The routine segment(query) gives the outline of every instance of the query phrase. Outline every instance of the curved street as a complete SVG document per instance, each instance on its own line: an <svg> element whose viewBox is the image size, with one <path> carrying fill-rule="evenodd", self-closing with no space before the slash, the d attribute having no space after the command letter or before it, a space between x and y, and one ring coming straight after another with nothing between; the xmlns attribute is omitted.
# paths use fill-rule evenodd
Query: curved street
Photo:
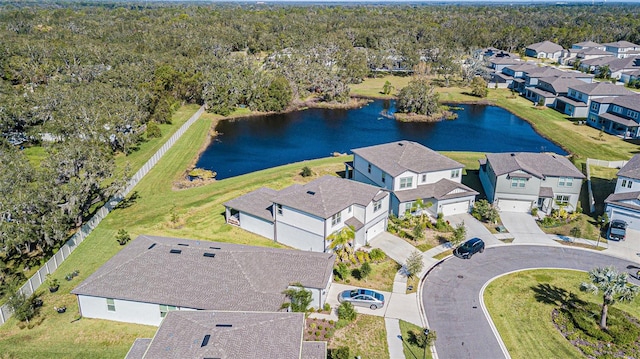
<svg viewBox="0 0 640 359"><path fill-rule="evenodd" d="M442 359L449 358L459 359L466 358L501 358L508 357L501 347L501 343L495 335L489 322L482 309L480 293L483 286L493 278L509 272L534 268L551 268L574 269L588 271L596 267L614 265L619 271L632 272L627 266L640 266L639 264L593 251L577 249L562 246L556 247L533 245L501 245L488 248L483 253L474 255L470 260L463 260L455 257L451 257L433 268L426 277L422 289L422 300L429 327L437 332L437 339L435 345L438 358ZM630 281L640 286L640 281L630 277Z"/></svg>

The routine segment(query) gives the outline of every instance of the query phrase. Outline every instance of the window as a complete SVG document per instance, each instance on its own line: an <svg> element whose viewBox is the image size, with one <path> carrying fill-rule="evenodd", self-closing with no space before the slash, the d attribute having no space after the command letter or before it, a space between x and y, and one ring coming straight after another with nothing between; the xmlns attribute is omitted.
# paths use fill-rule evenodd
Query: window
<svg viewBox="0 0 640 359"><path fill-rule="evenodd" d="M460 169L456 169L451 171L451 178L458 178L460 175Z"/></svg>
<svg viewBox="0 0 640 359"><path fill-rule="evenodd" d="M159 305L160 311L160 317L163 318L166 316L167 312L176 310L178 309L174 306L166 305Z"/></svg>
<svg viewBox="0 0 640 359"><path fill-rule="evenodd" d="M628 109L627 114L630 118L637 119L638 119L638 112L630 110L629 111Z"/></svg>
<svg viewBox="0 0 640 359"><path fill-rule="evenodd" d="M632 183L633 183L630 179L627 184L627 188L632 188Z"/></svg>
<svg viewBox="0 0 640 359"><path fill-rule="evenodd" d="M382 183L385 183L386 181L386 177L385 173L382 173L381 178Z"/></svg>
<svg viewBox="0 0 640 359"><path fill-rule="evenodd" d="M627 180L623 179L622 181L622 185L623 189L624 187L628 188L632 188L632 183L634 183L630 180Z"/></svg>
<svg viewBox="0 0 640 359"><path fill-rule="evenodd" d="M627 183L627 181L628 180L624 179L622 181L622 186L623 188L626 187Z"/></svg>
<svg viewBox="0 0 640 359"><path fill-rule="evenodd" d="M376 212L381 209L381 204L382 200L379 200L374 202L374 206L373 211Z"/></svg>
<svg viewBox="0 0 640 359"><path fill-rule="evenodd" d="M571 187L573 178L569 177L559 177L558 186L562 186Z"/></svg>
<svg viewBox="0 0 640 359"><path fill-rule="evenodd" d="M368 163L367 169L368 173L371 173L371 167L372 167L370 163Z"/></svg>
<svg viewBox="0 0 640 359"><path fill-rule="evenodd" d="M426 174L422 174L422 183L426 182L427 178L427 175Z"/></svg>
<svg viewBox="0 0 640 359"><path fill-rule="evenodd" d="M622 108L620 106L614 105L613 104L612 111L616 113L620 113L622 112Z"/></svg>
<svg viewBox="0 0 640 359"><path fill-rule="evenodd" d="M560 205L567 204L569 203L569 198L571 198L567 195L557 195L556 198L556 203Z"/></svg>
<svg viewBox="0 0 640 359"><path fill-rule="evenodd" d="M107 305L107 310L111 312L115 312L116 311L115 302L114 304L114 299L108 298L106 299Z"/></svg>
<svg viewBox="0 0 640 359"><path fill-rule="evenodd" d="M412 186L412 177L406 177L400 179L400 189L409 188L413 187Z"/></svg>
<svg viewBox="0 0 640 359"><path fill-rule="evenodd" d="M276 204L277 213L278 215L282 215L283 213L282 205L280 204Z"/></svg>
<svg viewBox="0 0 640 359"><path fill-rule="evenodd" d="M595 111L597 111L599 107L599 104L594 102L591 105L591 109Z"/></svg>
<svg viewBox="0 0 640 359"><path fill-rule="evenodd" d="M511 178L511 187L514 188L523 188L525 187L526 179L524 178Z"/></svg>
<svg viewBox="0 0 640 359"><path fill-rule="evenodd" d="M348 213L351 213L352 211L352 206L349 206L348 209Z"/></svg>
<svg viewBox="0 0 640 359"><path fill-rule="evenodd" d="M333 215L331 219L332 221L332 226L336 226L337 224L341 223L341 212L337 212L339 213Z"/></svg>

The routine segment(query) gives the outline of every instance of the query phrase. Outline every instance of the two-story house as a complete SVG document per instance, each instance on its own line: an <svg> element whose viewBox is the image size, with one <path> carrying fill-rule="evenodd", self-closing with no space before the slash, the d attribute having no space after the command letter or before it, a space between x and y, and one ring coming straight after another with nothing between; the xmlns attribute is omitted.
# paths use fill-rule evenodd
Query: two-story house
<svg viewBox="0 0 640 359"><path fill-rule="evenodd" d="M606 97L592 100L589 110L589 114L586 123L595 128L603 130L607 133L628 138L636 138L640 137L640 94L632 94L630 95L615 97Z"/></svg>
<svg viewBox="0 0 640 359"><path fill-rule="evenodd" d="M303 185L296 184L279 191L267 188L262 188L231 200L224 204L227 223L238 226L246 230L294 248L319 252L329 252L329 236L345 227L350 226L355 229L355 247L366 245L368 241L386 229L390 198L389 192L378 187L332 176L324 176Z"/></svg>
<svg viewBox="0 0 640 359"><path fill-rule="evenodd" d="M513 65L504 67L501 72L496 72L492 74L492 82L498 84L498 87L505 88L511 88L519 92L520 84L524 84L524 74L531 69L538 68L539 66L533 63L523 63L521 64Z"/></svg>
<svg viewBox="0 0 640 359"><path fill-rule="evenodd" d="M425 208L428 214L435 217L440 213L447 215L469 212L474 203L477 192L461 183L464 165L415 142L405 140L396 142L360 148L352 150L354 157L353 163L347 163L347 178L351 178L356 181L371 184L386 189L392 193L390 211L398 216L402 216L411 211L416 201L420 199L425 203L429 203L431 207Z"/></svg>
<svg viewBox="0 0 640 359"><path fill-rule="evenodd" d="M605 46L605 51L612 53L619 58L625 58L631 56L635 56L640 55L640 45L635 44L627 41L618 41L614 42L602 44Z"/></svg>
<svg viewBox="0 0 640 359"><path fill-rule="evenodd" d="M562 54L563 48L561 45L545 40L545 41L533 44L526 47L525 51L525 55L530 57L551 59L557 61Z"/></svg>
<svg viewBox="0 0 640 359"><path fill-rule="evenodd" d="M556 98L566 95L570 86L585 84L584 82L570 75L566 76L557 76L545 78L539 78L537 86L525 89L524 96L535 104L553 107L556 103Z"/></svg>
<svg viewBox="0 0 640 359"><path fill-rule="evenodd" d="M576 43L572 44L572 45L571 49L575 50L579 50L593 48L598 49L604 51L606 50L606 46L595 42L593 41L583 41L585 42Z"/></svg>
<svg viewBox="0 0 640 359"><path fill-rule="evenodd" d="M629 228L636 230L640 230L640 155L636 154L625 165L621 167L617 174L617 181L614 193L609 195L605 200L605 212L608 216L610 220L622 220L626 222Z"/></svg>
<svg viewBox="0 0 640 359"><path fill-rule="evenodd" d="M589 83L593 82L593 75L575 71L565 71L552 67L540 67L526 71L523 78L523 83L518 83L519 88L516 88L521 95L526 95L528 89L534 88L538 87L540 79L558 77L567 78L573 78L581 81L585 83Z"/></svg>
<svg viewBox="0 0 640 359"><path fill-rule="evenodd" d="M567 158L555 154L543 153L521 153L493 153L487 154L485 159L480 160L480 166L479 177L487 196L488 201L495 204L501 211L516 212L528 212L535 207L549 215L553 209L557 209L561 207L570 212L576 209L578 203L582 182L585 177Z"/></svg>
<svg viewBox="0 0 640 359"><path fill-rule="evenodd" d="M558 96L556 100L555 108L560 112L572 117L587 118L589 110L592 100L607 97L614 97L632 94L632 92L623 87L608 82L589 83L580 83L569 86L566 96Z"/></svg>

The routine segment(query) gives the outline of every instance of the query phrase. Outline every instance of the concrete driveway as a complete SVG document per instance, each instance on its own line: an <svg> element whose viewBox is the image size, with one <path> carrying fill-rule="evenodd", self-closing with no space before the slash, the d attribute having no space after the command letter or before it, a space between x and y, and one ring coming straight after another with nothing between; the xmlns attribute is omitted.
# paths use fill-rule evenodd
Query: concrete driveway
<svg viewBox="0 0 640 359"><path fill-rule="evenodd" d="M522 244L542 244L546 245L559 246L560 244L549 238L549 236L540 229L531 215L527 213L511 212L501 211L500 216L502 223L507 230L514 238L513 243Z"/></svg>
<svg viewBox="0 0 640 359"><path fill-rule="evenodd" d="M624 258L637 261L640 260L640 231L635 230L631 229L627 229L626 239L623 241L608 241L607 244L608 248L605 252L609 253L618 257Z"/></svg>
<svg viewBox="0 0 640 359"><path fill-rule="evenodd" d="M392 234L385 231L370 240L369 245L373 248L378 248L385 252L386 255L395 261L400 264L406 263L406 259L416 250L416 248L402 239L397 237Z"/></svg>
<svg viewBox="0 0 640 359"><path fill-rule="evenodd" d="M487 246L492 245L499 245L503 244L500 240L495 237L483 224L471 215L467 213L463 214L458 214L445 217L444 218L450 222L452 226L456 226L460 223L464 222L464 224L467 230L467 234L466 239L477 237L483 240Z"/></svg>

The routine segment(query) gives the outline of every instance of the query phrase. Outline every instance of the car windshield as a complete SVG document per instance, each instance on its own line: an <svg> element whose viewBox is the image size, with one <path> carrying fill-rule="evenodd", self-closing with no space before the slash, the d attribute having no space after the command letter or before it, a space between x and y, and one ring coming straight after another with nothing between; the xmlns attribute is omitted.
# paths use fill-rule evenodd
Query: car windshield
<svg viewBox="0 0 640 359"><path fill-rule="evenodd" d="M624 222L615 221L611 222L611 228L617 228L624 229L626 227L626 223Z"/></svg>
<svg viewBox="0 0 640 359"><path fill-rule="evenodd" d="M473 243L471 242L467 242L463 243L460 247L465 250L469 250L473 247Z"/></svg>

